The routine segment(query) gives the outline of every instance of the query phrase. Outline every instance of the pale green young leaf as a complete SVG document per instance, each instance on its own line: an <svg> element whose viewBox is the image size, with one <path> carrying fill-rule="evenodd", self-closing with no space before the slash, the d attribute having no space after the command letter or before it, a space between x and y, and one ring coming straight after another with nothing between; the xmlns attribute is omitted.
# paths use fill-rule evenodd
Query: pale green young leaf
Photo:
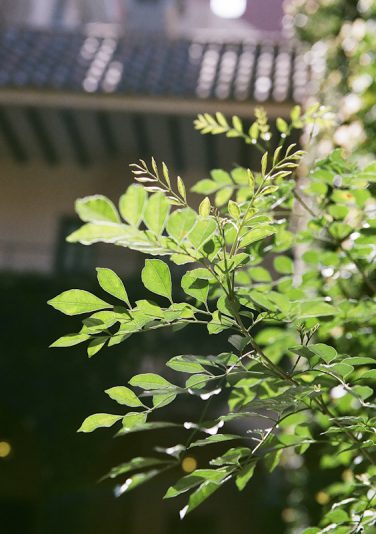
<svg viewBox="0 0 376 534"><path fill-rule="evenodd" d="M104 391L107 393L111 399L115 400L119 404L124 405L130 407L142 407L143 404L132 390L124 386L115 386Z"/></svg>
<svg viewBox="0 0 376 534"><path fill-rule="evenodd" d="M186 201L186 189L183 181L181 177L179 175L177 178L177 185L178 191L181 197Z"/></svg>
<svg viewBox="0 0 376 534"><path fill-rule="evenodd" d="M162 233L165 226L169 211L170 206L168 200L162 192L157 192L150 196L147 202L146 207L144 213L144 221L148 229L159 235Z"/></svg>
<svg viewBox="0 0 376 534"><path fill-rule="evenodd" d="M261 162L261 172L263 176L265 176L268 162L268 152L265 152L262 157Z"/></svg>
<svg viewBox="0 0 376 534"><path fill-rule="evenodd" d="M132 184L127 190L120 198L119 203L119 208L121 216L130 224L137 227L142 219L144 210L147 200L147 195L146 191L143 186L136 184Z"/></svg>
<svg viewBox="0 0 376 534"><path fill-rule="evenodd" d="M113 306L85 290L75 289L65 291L59 295L48 301L48 304L67 315L76 315L104 309L112 308Z"/></svg>
<svg viewBox="0 0 376 534"><path fill-rule="evenodd" d="M251 138L256 141L258 139L259 133L259 127L257 121L256 121L250 126L248 134Z"/></svg>
<svg viewBox="0 0 376 534"><path fill-rule="evenodd" d="M242 122L238 116L234 115L232 118L233 127L239 132L243 132L243 127Z"/></svg>
<svg viewBox="0 0 376 534"><path fill-rule="evenodd" d="M123 301L131 308L128 296L123 283L119 277L115 272L108 268L97 268L97 275L98 281L103 290L116 298Z"/></svg>
<svg viewBox="0 0 376 534"><path fill-rule="evenodd" d="M199 212L200 216L205 217L209 215L210 214L211 206L210 199L207 197L205 197L199 206Z"/></svg>
<svg viewBox="0 0 376 534"><path fill-rule="evenodd" d="M76 200L75 207L77 213L83 222L101 222L120 223L120 218L114 204L106 197L102 195L92 195L94 196L89 196Z"/></svg>
<svg viewBox="0 0 376 534"><path fill-rule="evenodd" d="M142 271L142 281L145 287L150 291L161 296L165 297L172 302L172 287L171 274L168 265L162 261L157 259L147 259L145 262L145 266Z"/></svg>
<svg viewBox="0 0 376 534"><path fill-rule="evenodd" d="M103 413L97 413L99 414L94 414L86 418L77 432L82 432L87 433L91 432L99 428L106 428L110 427L122 418L122 416Z"/></svg>
<svg viewBox="0 0 376 534"><path fill-rule="evenodd" d="M288 131L288 125L286 121L282 118L278 117L276 120L276 124L277 128L281 133L286 134Z"/></svg>

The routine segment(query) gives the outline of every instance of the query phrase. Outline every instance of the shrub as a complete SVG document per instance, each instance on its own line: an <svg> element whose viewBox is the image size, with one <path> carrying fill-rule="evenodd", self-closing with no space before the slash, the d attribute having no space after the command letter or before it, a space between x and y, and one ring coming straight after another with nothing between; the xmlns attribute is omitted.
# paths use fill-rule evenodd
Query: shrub
<svg viewBox="0 0 376 534"><path fill-rule="evenodd" d="M273 139L268 119L263 109L256 110L256 119L247 132L239 118L233 117L230 123L221 113L199 115L194 126L204 134L221 134L240 138L262 153L259 170L236 167L229 172L217 169L194 185L191 192L204 196L197 211L191 206L183 179L173 180L166 165L142 161L131 166L135 180L120 199L118 207L101 194L77 200L76 210L84 224L67 239L87 245L97 242L113 243L149 255L141 274L146 299L130 302L123 282L111 269L97 268L98 282L106 298L79 289L67 290L48 302L66 315L86 314L79 331L59 338L53 347L66 347L88 342L88 357L142 332L165 328L173 330L179 347L179 330L189 325L204 325L209 335L228 332L228 343L220 354L185 354L172 357L165 363L177 376L170 380L151 372L131 377L127 386L116 385L105 392L117 405L114 414L98 413L87 417L78 431L89 432L102 427L118 426L117 435L175 426L181 430L181 442L165 448L157 447L153 457L136 457L112 469L108 476L125 480L114 488L118 496L144 483L163 472L179 467L195 447L222 447L222 454L214 456L204 468L194 468L166 491L165 499L191 492L179 516L184 517L227 482L234 481L240 492L245 488L260 461L271 471L314 446L321 452L321 468L341 468L347 475L325 491L327 504L319 527L308 528L307 532L357 532L375 523L375 447L374 384L376 376L372 330L376 320L374 261L376 164L360 169L337 150L313 164L303 189L295 175L304 152L287 141L294 129L325 127L330 119L327 110L315 105L304 112L297 106L292 110L290 123L280 118L276 120L277 132ZM183 394L202 403L202 414L198 421L161 421L155 413ZM186 269L180 281L185 298L176 298L179 294L167 260ZM226 398L228 409L219 415L211 413L212 401L219 396ZM265 420L261 428L255 428L255 418ZM302 259L296 251L306 250Z"/></svg>

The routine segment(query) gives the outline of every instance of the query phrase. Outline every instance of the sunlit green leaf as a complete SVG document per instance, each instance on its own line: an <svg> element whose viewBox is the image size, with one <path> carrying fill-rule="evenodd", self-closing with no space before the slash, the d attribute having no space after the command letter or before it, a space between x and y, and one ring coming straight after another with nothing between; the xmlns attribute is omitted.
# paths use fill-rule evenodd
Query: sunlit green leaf
<svg viewBox="0 0 376 534"><path fill-rule="evenodd" d="M167 230L170 236L176 240L179 244L188 235L193 228L196 222L197 215L192 209L188 208L178 210L174 211L170 216L167 223Z"/></svg>
<svg viewBox="0 0 376 534"><path fill-rule="evenodd" d="M136 184L132 184L127 190L120 198L119 204L119 208L121 216L130 224L134 226L138 226L142 218L147 199L147 194L144 188L140 185Z"/></svg>
<svg viewBox="0 0 376 534"><path fill-rule="evenodd" d="M129 382L130 385L139 387L148 390L171 389L169 388L175 389L175 386L168 381L162 377L156 374L152 373L143 373L145 374L134 375Z"/></svg>
<svg viewBox="0 0 376 534"><path fill-rule="evenodd" d="M109 199L102 195L93 195L76 200L75 207L76 211L83 222L106 222L119 223L120 219L116 209L113 203Z"/></svg>
<svg viewBox="0 0 376 534"><path fill-rule="evenodd" d="M167 219L169 211L169 203L165 196L162 192L157 192L150 196L147 203L144 213L144 220L147 228L151 230L157 234L161 234L165 226Z"/></svg>
<svg viewBox="0 0 376 534"><path fill-rule="evenodd" d="M141 402L133 391L128 388L124 386L118 386L107 389L105 392L109 395L110 398L114 400L121 405L125 405L129 407L142 407L143 403Z"/></svg>
<svg viewBox="0 0 376 534"><path fill-rule="evenodd" d="M103 290L115 297L123 301L130 307L128 296L122 281L116 273L110 269L106 268L97 268L97 275L98 281Z"/></svg>
<svg viewBox="0 0 376 534"><path fill-rule="evenodd" d="M91 432L99 428L106 427L110 427L122 418L122 416L103 413L99 413L90 416L85 419L78 431L78 432L82 432L86 433Z"/></svg>
<svg viewBox="0 0 376 534"><path fill-rule="evenodd" d="M142 282L147 289L154 293L165 297L172 302L172 286L170 270L167 264L160 260L156 259L147 259L145 262L145 266L142 271Z"/></svg>
<svg viewBox="0 0 376 534"><path fill-rule="evenodd" d="M87 291L78 289L74 289L65 291L56 297L48 301L49 304L56 309L67 315L76 315L108 308L112 308L112 305L111 305Z"/></svg>

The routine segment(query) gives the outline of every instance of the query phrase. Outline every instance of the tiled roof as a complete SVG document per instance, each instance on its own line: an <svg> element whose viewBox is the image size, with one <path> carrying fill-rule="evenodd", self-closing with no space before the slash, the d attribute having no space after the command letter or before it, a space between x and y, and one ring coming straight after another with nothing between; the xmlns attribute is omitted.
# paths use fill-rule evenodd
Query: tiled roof
<svg viewBox="0 0 376 534"><path fill-rule="evenodd" d="M311 71L304 58L304 54L287 41L276 42L222 42L205 40L169 39L162 37L130 36L121 38L89 36L83 33L51 32L9 27L0 31L0 88L29 88L96 93L112 93L129 95L166 96L239 101L275 102L300 101L306 94Z"/></svg>

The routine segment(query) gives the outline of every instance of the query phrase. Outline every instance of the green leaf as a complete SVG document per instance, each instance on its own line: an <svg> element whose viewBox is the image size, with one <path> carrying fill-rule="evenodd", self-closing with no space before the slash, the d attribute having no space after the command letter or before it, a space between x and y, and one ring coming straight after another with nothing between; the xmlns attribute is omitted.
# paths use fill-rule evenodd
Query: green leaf
<svg viewBox="0 0 376 534"><path fill-rule="evenodd" d="M157 192L150 196L147 203L144 214L144 221L148 229L159 235L162 233L165 226L169 211L170 206L168 201L165 196L162 192Z"/></svg>
<svg viewBox="0 0 376 534"><path fill-rule="evenodd" d="M144 374L135 375L129 382L130 385L139 387L145 390L153 390L172 389L177 388L171 383L164 378L159 375L152 373L146 373Z"/></svg>
<svg viewBox="0 0 376 534"><path fill-rule="evenodd" d="M232 118L232 121L234 129L242 133L243 131L243 127L241 119L237 116L235 114Z"/></svg>
<svg viewBox="0 0 376 534"><path fill-rule="evenodd" d="M262 157L261 162L261 172L263 176L265 176L267 168L268 160L268 152L265 152Z"/></svg>
<svg viewBox="0 0 376 534"><path fill-rule="evenodd" d="M198 485L205 480L212 481L218 483L226 477L229 473L228 469L197 469L190 474L183 477L179 480L172 486L169 488L164 497L164 499L173 498L181 494Z"/></svg>
<svg viewBox="0 0 376 534"><path fill-rule="evenodd" d="M228 203L228 211L231 216L232 217L237 220L240 216L240 209L236 202L235 202L231 200Z"/></svg>
<svg viewBox="0 0 376 534"><path fill-rule="evenodd" d="M372 369L372 370L365 371L361 376L362 381L363 380L367 380L376 381L376 369Z"/></svg>
<svg viewBox="0 0 376 534"><path fill-rule="evenodd" d="M192 231L188 234L188 239L197 250L199 250L212 238L216 231L217 227L216 221L212 218L207 218L203 219L199 219Z"/></svg>
<svg viewBox="0 0 376 534"><path fill-rule="evenodd" d="M109 338L108 334L105 336L100 336L96 337L90 342L88 346L87 351L89 358L93 356L99 352L102 349Z"/></svg>
<svg viewBox="0 0 376 534"><path fill-rule="evenodd" d="M201 484L199 488L191 494L188 503L180 512L180 518L183 519L188 513L192 511L196 508L218 489L221 485L211 481L206 481Z"/></svg>
<svg viewBox="0 0 376 534"><path fill-rule="evenodd" d="M219 466L230 465L240 465L240 460L245 457L249 457L251 453L251 449L247 447L235 447L237 448L232 448L228 450L221 456L211 460L209 464Z"/></svg>
<svg viewBox="0 0 376 534"><path fill-rule="evenodd" d="M244 466L236 477L236 481L235 482L237 487L239 491L242 491L246 486L249 481L252 477L256 466L256 462L253 462L249 464Z"/></svg>
<svg viewBox="0 0 376 534"><path fill-rule="evenodd" d="M227 434L218 434L214 435L211 435L206 438L200 439L194 442L190 445L190 448L199 447L201 447L213 444L232 440L239 439L239 435Z"/></svg>
<svg viewBox="0 0 376 534"><path fill-rule="evenodd" d="M277 231L273 227L269 226L261 226L263 227L256 228L249 231L242 237L241 242L241 247L245 247L253 243L263 239L273 234Z"/></svg>
<svg viewBox="0 0 376 534"><path fill-rule="evenodd" d="M167 422L157 421L155 422L147 422L141 425L136 426L129 429L125 429L124 427L120 429L116 436L120 436L132 433L151 430L158 430L166 428L171 428L181 426L175 423Z"/></svg>
<svg viewBox="0 0 376 534"><path fill-rule="evenodd" d="M191 374L205 372L205 368L199 363L194 360L194 356L176 356L167 361L166 365L172 369L176 371Z"/></svg>
<svg viewBox="0 0 376 534"><path fill-rule="evenodd" d="M156 458L140 457L136 457L128 462L123 463L111 469L110 472L103 478L110 478L112 479L125 474L133 470L142 469L146 467L152 467L157 465L166 464L167 462L163 460Z"/></svg>
<svg viewBox="0 0 376 534"><path fill-rule="evenodd" d="M283 451L284 450L281 449L274 451L267 454L264 459L265 464L269 472L273 472L278 465Z"/></svg>
<svg viewBox="0 0 376 534"><path fill-rule="evenodd" d="M71 333L73 334L68 334L59 338L49 346L52 348L53 347L69 347L74 346L91 338L90 337L90 336L86 334L78 333Z"/></svg>
<svg viewBox="0 0 376 534"><path fill-rule="evenodd" d="M208 179L204 179L199 181L191 188L191 191L200 194L209 195L217 191L221 186L221 185L212 180Z"/></svg>
<svg viewBox="0 0 376 534"><path fill-rule="evenodd" d="M88 291L77 289L72 289L64 292L52 299L48 301L48 304L67 315L75 315L110 308L113 306L95 296Z"/></svg>
<svg viewBox="0 0 376 534"><path fill-rule="evenodd" d="M170 216L168 220L167 226L167 230L170 236L176 240L179 243L185 239L189 233L193 228L196 222L197 216L195 212L190 208L185 208L174 211Z"/></svg>
<svg viewBox="0 0 376 534"><path fill-rule="evenodd" d="M71 243L75 243L79 242L85 245L88 245L99 242L111 243L122 242L127 242L131 239L134 239L137 234L142 236L142 233L129 226L122 224L106 223L108 224L87 223L67 237L67 241Z"/></svg>
<svg viewBox="0 0 376 534"><path fill-rule="evenodd" d="M148 481L160 473L160 470L153 470L149 471L135 474L128 478L124 483L125 484L120 485L115 488L115 496L119 497L124 493L132 490Z"/></svg>
<svg viewBox="0 0 376 534"><path fill-rule="evenodd" d="M75 207L77 213L83 222L103 222L118 223L120 222L120 218L114 205L109 199L102 195L92 195L94 196L89 196L76 200Z"/></svg>
<svg viewBox="0 0 376 534"><path fill-rule="evenodd" d="M278 130L282 133L287 133L288 129L288 125L286 121L283 119L279 117L276 120L276 125Z"/></svg>
<svg viewBox="0 0 376 534"><path fill-rule="evenodd" d="M179 175L177 178L177 185L178 191L181 197L185 200L186 200L186 189L183 181L181 177Z"/></svg>
<svg viewBox="0 0 376 534"><path fill-rule="evenodd" d="M157 394L153 396L153 406L158 409L168 405L169 404L173 402L176 398L176 394L172 393L167 393L165 394Z"/></svg>
<svg viewBox="0 0 376 534"><path fill-rule="evenodd" d="M330 225L329 230L329 231L333 237L341 241L347 237L352 231L352 227L349 225L345 223L337 222L335 222Z"/></svg>
<svg viewBox="0 0 376 534"><path fill-rule="evenodd" d="M77 432L81 432L88 433L93 431L99 428L106 427L111 427L115 423L121 419L122 419L122 416L103 413L97 413L99 414L94 414L86 418Z"/></svg>
<svg viewBox="0 0 376 534"><path fill-rule="evenodd" d="M232 181L230 176L229 173L221 169L213 169L210 173L212 179L217 183L223 185L232 185Z"/></svg>
<svg viewBox="0 0 376 534"><path fill-rule="evenodd" d="M333 306L325 302L319 301L309 300L305 300L307 301L293 303L292 313L295 314L297 319L300 320L304 318L308 318L313 317L313 318L336 315L338 310Z"/></svg>
<svg viewBox="0 0 376 534"><path fill-rule="evenodd" d="M183 277L181 281L181 286L185 293L193 297L201 302L206 302L208 297L209 289L209 284L208 280L198 278L194 271L188 271Z"/></svg>
<svg viewBox="0 0 376 534"><path fill-rule="evenodd" d="M113 387L106 390L105 391L111 399L115 400L118 404L125 405L129 407L142 407L143 403L141 402L133 391L128 388L124 386L116 386L118 387Z"/></svg>
<svg viewBox="0 0 376 534"><path fill-rule="evenodd" d="M238 185L242 185L247 186L249 183L249 176L248 169L242 167L238 167L234 169L233 169L231 173L231 175L233 179Z"/></svg>
<svg viewBox="0 0 376 534"><path fill-rule="evenodd" d="M300 118L301 114L301 106L297 105L292 108L290 115L292 121L296 121Z"/></svg>
<svg viewBox="0 0 376 534"><path fill-rule="evenodd" d="M166 297L172 303L172 286L170 270L167 264L160 260L156 259L147 259L141 275L144 286L150 291L156 294Z"/></svg>
<svg viewBox="0 0 376 534"><path fill-rule="evenodd" d="M116 298L123 301L131 308L127 293L123 284L123 283L119 277L115 272L108 268L97 268L97 275L98 281L103 290Z"/></svg>
<svg viewBox="0 0 376 534"><path fill-rule="evenodd" d="M327 363L331 362L331 361L337 357L337 351L332 347L328 345L321 343L317 343L319 344L312 344L308 345L308 349L316 355Z"/></svg>
<svg viewBox="0 0 376 534"><path fill-rule="evenodd" d="M180 479L175 485L170 487L165 494L164 499L173 498L185 492L194 487L199 485L203 481L202 477L196 476L194 474L188 475Z"/></svg>
<svg viewBox="0 0 376 534"><path fill-rule="evenodd" d="M199 212L200 216L205 217L209 215L210 214L211 206L210 199L207 197L205 197L199 206Z"/></svg>
<svg viewBox="0 0 376 534"><path fill-rule="evenodd" d="M144 412L129 412L123 417L123 421L122 421L124 429L130 429L136 426L142 425L146 422L147 418L147 414Z"/></svg>
<svg viewBox="0 0 376 534"><path fill-rule="evenodd" d="M274 267L276 271L282 274L292 274L294 270L294 264L292 260L289 257L285 256L277 256L274 260Z"/></svg>
<svg viewBox="0 0 376 534"><path fill-rule="evenodd" d="M142 219L143 214L147 200L147 195L146 191L143 186L136 184L132 184L127 190L120 198L119 204L119 208L121 216L130 224L137 227Z"/></svg>
<svg viewBox="0 0 376 534"><path fill-rule="evenodd" d="M216 193L215 198L215 204L217 207L221 207L226 204L231 197L233 193L233 188L231 187L224 187Z"/></svg>

